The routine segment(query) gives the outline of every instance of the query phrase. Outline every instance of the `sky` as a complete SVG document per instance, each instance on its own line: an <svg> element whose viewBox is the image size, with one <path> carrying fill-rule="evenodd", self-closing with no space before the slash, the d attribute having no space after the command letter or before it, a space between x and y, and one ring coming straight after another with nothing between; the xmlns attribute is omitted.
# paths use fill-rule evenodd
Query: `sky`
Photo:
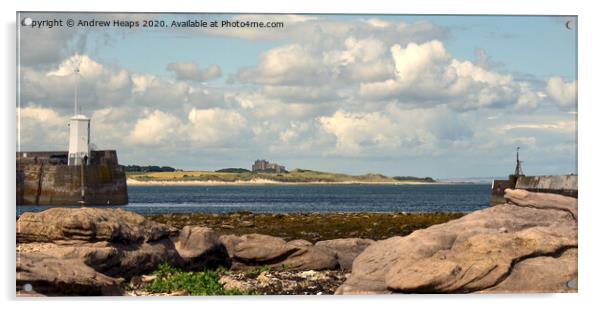
<svg viewBox="0 0 602 309"><path fill-rule="evenodd" d="M284 165L289 169L300 168L353 174L380 173L389 176L428 176L437 178L498 177L513 173L516 147L520 147L524 173L538 175L577 173L577 126L576 17L565 16L296 15L20 13L18 17L18 49L17 148L23 151L68 149L68 120L73 114L74 91L77 83L81 112L91 118L91 141L96 149L117 149L120 164L171 166L188 170L214 170L230 167L249 168L255 159L262 158ZM189 20L283 22L282 28L171 27L171 22ZM65 27L68 18L78 21L166 21L167 27ZM35 27L39 21L61 19L64 26ZM31 18L35 26L24 26L20 20ZM79 67L79 78L75 77L74 68Z"/></svg>

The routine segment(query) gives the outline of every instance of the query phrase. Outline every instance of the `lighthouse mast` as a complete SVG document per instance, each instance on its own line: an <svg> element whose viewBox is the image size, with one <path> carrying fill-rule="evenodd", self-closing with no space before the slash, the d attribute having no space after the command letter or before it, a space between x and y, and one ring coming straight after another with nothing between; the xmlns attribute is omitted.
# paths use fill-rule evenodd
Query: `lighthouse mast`
<svg viewBox="0 0 602 309"><path fill-rule="evenodd" d="M88 118L79 111L78 100L78 89L80 70L79 66L81 62L79 58L74 70L75 83L74 98L74 115L70 118L69 125L70 131L69 138L69 142L68 165L73 165L75 166L84 164L84 165L88 164L90 153L90 119Z"/></svg>

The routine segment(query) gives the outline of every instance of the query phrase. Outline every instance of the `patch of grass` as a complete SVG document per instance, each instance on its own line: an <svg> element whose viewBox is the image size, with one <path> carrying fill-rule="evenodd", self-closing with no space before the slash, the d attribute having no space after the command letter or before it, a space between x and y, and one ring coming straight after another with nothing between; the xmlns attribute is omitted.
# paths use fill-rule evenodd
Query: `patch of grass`
<svg viewBox="0 0 602 309"><path fill-rule="evenodd" d="M166 263L159 265L157 270L152 274L158 277L150 282L143 285L141 288L147 292L160 293L169 293L177 291L185 291L191 295L201 296L214 295L249 295L253 292L244 292L237 290L226 290L223 285L219 282L220 277L220 273L224 271L223 269L215 271L207 270L200 272L185 272L173 267Z"/></svg>

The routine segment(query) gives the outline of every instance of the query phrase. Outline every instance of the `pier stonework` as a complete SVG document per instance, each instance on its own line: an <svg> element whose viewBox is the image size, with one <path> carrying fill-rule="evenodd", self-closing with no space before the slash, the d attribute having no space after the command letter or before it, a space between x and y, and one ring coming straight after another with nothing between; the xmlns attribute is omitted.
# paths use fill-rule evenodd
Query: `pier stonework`
<svg viewBox="0 0 602 309"><path fill-rule="evenodd" d="M66 158L67 152L18 152L16 160L16 200L19 205L126 205L128 201L126 178L124 168L118 164L116 151L112 150L92 151L87 165L67 165L63 158Z"/></svg>

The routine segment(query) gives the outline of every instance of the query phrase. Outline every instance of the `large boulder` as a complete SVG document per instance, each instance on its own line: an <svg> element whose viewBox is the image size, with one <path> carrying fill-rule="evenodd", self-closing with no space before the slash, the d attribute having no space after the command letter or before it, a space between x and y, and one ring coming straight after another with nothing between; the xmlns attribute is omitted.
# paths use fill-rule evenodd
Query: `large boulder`
<svg viewBox="0 0 602 309"><path fill-rule="evenodd" d="M83 208L52 208L38 213L30 212L23 213L19 218L16 225L17 242L39 242L72 241L82 240L89 242L104 241L128 243L145 242L159 239L169 235L170 229L165 225L151 221L138 214L120 209L109 209L81 207Z"/></svg>
<svg viewBox="0 0 602 309"><path fill-rule="evenodd" d="M316 247L306 241L295 240L287 242L281 238L267 235L257 234L249 234L241 236L229 235L224 235L220 236L220 240L225 246L232 261L232 269L243 269L258 266L268 266L274 268L284 268L294 270L312 270L335 269L339 267L336 254L334 251L324 247Z"/></svg>
<svg viewBox="0 0 602 309"><path fill-rule="evenodd" d="M112 296L123 295L123 291L118 282L114 279L98 272L86 265L80 259L65 259L49 256L42 253L21 253L17 259L16 278L17 294L28 296L33 293L36 295L63 295L86 296Z"/></svg>
<svg viewBox="0 0 602 309"><path fill-rule="evenodd" d="M566 206L577 204L568 198L516 190L506 192L509 203L474 212L456 220L417 231L405 237L394 237L372 244L354 260L351 277L337 290L337 294L355 294L400 292L407 293L461 293L482 291L509 292L517 290L512 282L529 275L528 272L537 270L539 278L556 284L577 279L576 266L565 253L577 248L577 208ZM525 291L555 292L568 290L537 284L532 280L519 287Z"/></svg>
<svg viewBox="0 0 602 309"><path fill-rule="evenodd" d="M316 242L315 246L327 248L333 251L337 254L337 258L340 266L343 270L350 270L354 259L369 246L376 242L370 239L354 238L345 238L343 239L335 239Z"/></svg>
<svg viewBox="0 0 602 309"><path fill-rule="evenodd" d="M232 235L221 238L226 246L228 250L229 255L241 263L252 265L260 265L276 263L281 261L300 248L288 244L282 238L259 234L248 234L237 237Z"/></svg>
<svg viewBox="0 0 602 309"><path fill-rule="evenodd" d="M219 239L218 234L210 228L195 226L185 226L180 232L178 236L174 238L175 248L182 260L180 263L182 268L190 270L201 270L210 267L215 267L221 265L228 267L230 266L230 260L226 248Z"/></svg>
<svg viewBox="0 0 602 309"><path fill-rule="evenodd" d="M287 258L280 262L270 265L276 269L281 268L292 270L332 270L340 268L336 253L336 252L324 247L310 246L297 247L299 249L287 257Z"/></svg>

